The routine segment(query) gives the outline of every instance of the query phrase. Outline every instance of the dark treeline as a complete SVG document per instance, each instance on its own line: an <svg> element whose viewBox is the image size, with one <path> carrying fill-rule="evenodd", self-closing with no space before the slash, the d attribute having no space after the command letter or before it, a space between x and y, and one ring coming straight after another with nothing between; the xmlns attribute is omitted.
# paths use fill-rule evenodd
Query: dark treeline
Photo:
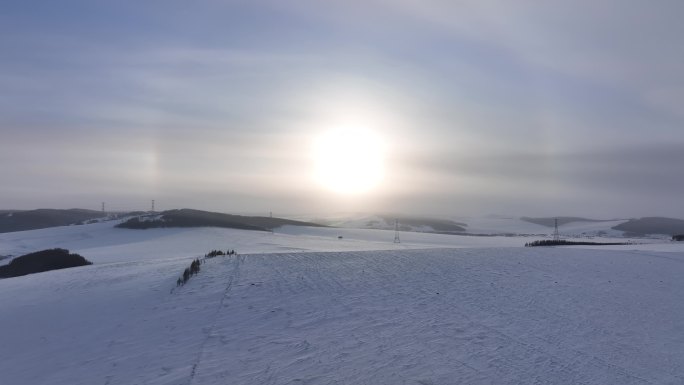
<svg viewBox="0 0 684 385"><path fill-rule="evenodd" d="M8 264L0 267L0 278L7 278L21 276L34 273L80 266L91 265L92 263L80 255L76 254L71 254L65 249L56 248L36 252L28 254L15 258Z"/></svg>
<svg viewBox="0 0 684 385"><path fill-rule="evenodd" d="M236 254L234 250L227 250L224 252L221 250L212 250L212 251L206 254L205 253L205 258L212 258L218 256L227 256L234 255Z"/></svg>
<svg viewBox="0 0 684 385"><path fill-rule="evenodd" d="M684 241L684 234L680 235L673 235L672 238L673 241Z"/></svg>
<svg viewBox="0 0 684 385"><path fill-rule="evenodd" d="M194 275L198 274L200 270L200 266L202 262L199 258L192 261L190 267L186 268L183 273L181 277L177 281L177 287L186 284L190 278Z"/></svg>
<svg viewBox="0 0 684 385"><path fill-rule="evenodd" d="M550 246L578 245L584 245L588 246L599 245L606 245L604 246L613 245L627 245L630 243L603 243L593 242L579 241L557 240L539 240L531 242L525 244L525 247Z"/></svg>
<svg viewBox="0 0 684 385"><path fill-rule="evenodd" d="M238 254L234 250L226 250L225 252L221 250L213 250L206 254L205 254L204 258L198 258L194 259L189 267L184 270L181 276L177 280L177 287L185 285L189 280L192 276L198 274L200 270L200 266L205 262L207 258L213 258L219 256L230 256Z"/></svg>

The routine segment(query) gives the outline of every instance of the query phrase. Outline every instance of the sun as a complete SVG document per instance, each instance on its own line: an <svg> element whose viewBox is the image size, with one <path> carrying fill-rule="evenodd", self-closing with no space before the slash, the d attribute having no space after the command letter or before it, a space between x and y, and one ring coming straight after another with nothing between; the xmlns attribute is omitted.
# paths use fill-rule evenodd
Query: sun
<svg viewBox="0 0 684 385"><path fill-rule="evenodd" d="M370 192L380 184L384 173L384 157L385 147L383 142L376 133L368 129L353 127L355 128L338 128L323 133L314 140L312 155L314 166L314 178L319 185L329 190L340 194L353 195Z"/></svg>

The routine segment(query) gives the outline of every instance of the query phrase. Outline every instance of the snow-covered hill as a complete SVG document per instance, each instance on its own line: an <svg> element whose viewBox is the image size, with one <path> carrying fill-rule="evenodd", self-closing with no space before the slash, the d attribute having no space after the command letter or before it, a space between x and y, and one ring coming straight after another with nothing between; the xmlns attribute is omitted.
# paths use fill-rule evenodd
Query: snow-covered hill
<svg viewBox="0 0 684 385"><path fill-rule="evenodd" d="M518 235L539 236L550 235L553 231L553 227L546 226L521 219L517 217L498 216L476 217L455 217L446 219L422 218L410 218L402 220L400 215L397 219L401 228L405 230L419 232L446 232L459 233L456 226L462 227L464 233L479 235ZM567 222L559 226L560 233L566 237L622 237L624 232L611 228L627 222L627 220L607 220L603 221L591 220ZM395 218L389 215L381 216L375 215L349 214L323 218L306 218L333 226L345 228L378 229L390 230L395 228Z"/></svg>
<svg viewBox="0 0 684 385"><path fill-rule="evenodd" d="M79 253L95 263L102 263L199 256L213 249L234 249L243 253L375 250L436 247L470 247L521 246L526 242L522 239L507 237L476 237L407 232L400 232L400 244L393 243L395 231L365 229L286 226L276 229L272 232L205 227L201 228L162 228L139 230L116 228L111 221L77 226L67 226L36 230L0 234L0 255L10 255L15 256L48 248L60 247ZM0 263L8 263L8 258Z"/></svg>
<svg viewBox="0 0 684 385"><path fill-rule="evenodd" d="M544 231L538 236L466 236L413 232L399 232L401 244L393 243L395 234L393 230L291 226L283 226L271 232L207 227L201 228L162 228L139 230L116 228L114 221L74 226L65 226L52 228L0 234L0 256L16 256L44 249L58 247L68 249L79 254L96 263L135 261L143 259L188 258L200 256L212 249L234 249L244 253L324 251L344 251L456 247L460 248L487 247L519 247L530 241L548 235ZM670 242L665 240L647 240L658 245L660 250L671 248ZM644 239L603 238L604 241L633 242L643 243ZM508 219L498 225L498 229L509 229L513 220ZM9 263L10 258L5 258L0 263ZM485 223L477 225L484 227L493 225ZM540 226L527 222L528 226ZM496 225L496 219L489 219Z"/></svg>
<svg viewBox="0 0 684 385"><path fill-rule="evenodd" d="M401 232L402 244L393 244L393 231L286 227L274 233L225 229L114 229L110 223L95 224L4 234L0 235L0 254L46 247L66 247L93 260L95 265L0 280L0 324L3 328L0 365L1 384L127 384L530 384L684 384L684 304L679 298L684 289L684 244L658 241L647 245L614 246L612 250L584 248L523 248L524 237L470 237ZM235 248L240 256L209 259L187 285L174 290L176 278L194 257L215 248Z"/></svg>

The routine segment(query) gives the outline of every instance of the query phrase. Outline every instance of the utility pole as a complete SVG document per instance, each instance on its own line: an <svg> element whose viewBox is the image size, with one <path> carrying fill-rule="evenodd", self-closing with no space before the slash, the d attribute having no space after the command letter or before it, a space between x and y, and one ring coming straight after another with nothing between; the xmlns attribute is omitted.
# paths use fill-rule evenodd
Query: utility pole
<svg viewBox="0 0 684 385"><path fill-rule="evenodd" d="M399 225L398 220L395 220L395 230L394 243L400 243L399 230Z"/></svg>
<svg viewBox="0 0 684 385"><path fill-rule="evenodd" d="M273 217L272 212L273 211L269 211L269 218L272 218ZM272 226L270 229L270 233L273 234L274 234L274 230Z"/></svg>

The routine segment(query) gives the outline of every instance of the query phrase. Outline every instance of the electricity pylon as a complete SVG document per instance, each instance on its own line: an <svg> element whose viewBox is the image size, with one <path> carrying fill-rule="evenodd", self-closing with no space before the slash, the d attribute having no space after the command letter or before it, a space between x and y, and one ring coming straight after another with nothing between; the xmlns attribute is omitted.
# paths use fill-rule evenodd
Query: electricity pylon
<svg viewBox="0 0 684 385"><path fill-rule="evenodd" d="M395 220L395 230L394 243L400 243L399 231L399 227L398 220Z"/></svg>
<svg viewBox="0 0 684 385"><path fill-rule="evenodd" d="M553 239L554 241L558 241L560 240L560 236L558 226L558 220L559 219L555 218L555 227L553 235Z"/></svg>

